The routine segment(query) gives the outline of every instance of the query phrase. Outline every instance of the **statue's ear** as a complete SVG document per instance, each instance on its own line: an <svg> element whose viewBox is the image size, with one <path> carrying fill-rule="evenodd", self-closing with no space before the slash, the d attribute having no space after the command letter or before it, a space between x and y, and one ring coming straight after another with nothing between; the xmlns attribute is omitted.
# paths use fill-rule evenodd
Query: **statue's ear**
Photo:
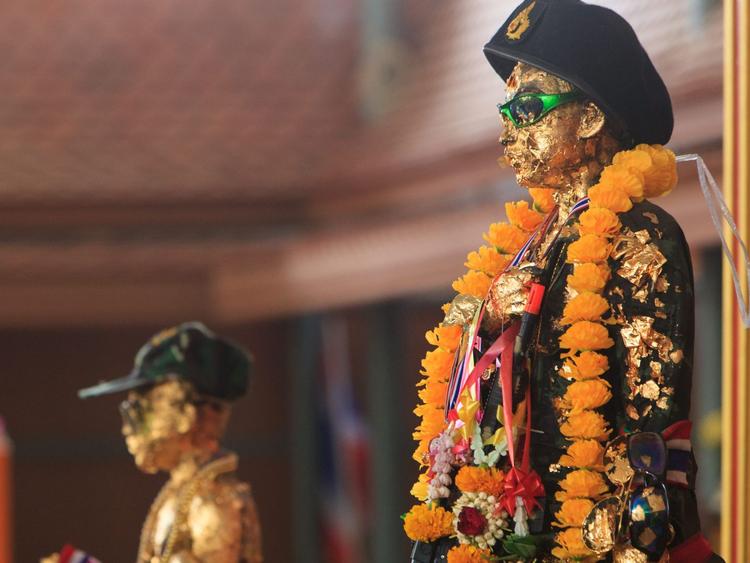
<svg viewBox="0 0 750 563"><path fill-rule="evenodd" d="M593 102L589 101L584 105L580 123L577 132L580 139L589 139L601 132L606 122L606 118L602 110Z"/></svg>
<svg viewBox="0 0 750 563"><path fill-rule="evenodd" d="M183 406L182 414L177 422L177 431L181 434L185 434L189 432L197 420L197 412L196 407L192 404L188 403Z"/></svg>

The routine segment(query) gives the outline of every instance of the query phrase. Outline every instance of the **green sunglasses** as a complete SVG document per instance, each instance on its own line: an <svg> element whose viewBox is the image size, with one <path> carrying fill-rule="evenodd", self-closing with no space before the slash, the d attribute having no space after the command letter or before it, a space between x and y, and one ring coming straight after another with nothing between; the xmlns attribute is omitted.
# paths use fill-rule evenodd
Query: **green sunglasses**
<svg viewBox="0 0 750 563"><path fill-rule="evenodd" d="M505 116L518 128L526 127L538 122L548 113L557 107L564 104L581 98L580 92L567 92L558 94L524 93L520 94L504 104L498 104L498 109L501 115Z"/></svg>

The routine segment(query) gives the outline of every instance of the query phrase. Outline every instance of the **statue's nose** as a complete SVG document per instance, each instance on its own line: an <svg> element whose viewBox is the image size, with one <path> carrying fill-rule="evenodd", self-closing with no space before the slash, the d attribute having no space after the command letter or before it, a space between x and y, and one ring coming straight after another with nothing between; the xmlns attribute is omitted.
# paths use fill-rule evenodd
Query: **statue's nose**
<svg viewBox="0 0 750 563"><path fill-rule="evenodd" d="M502 131L499 139L501 144L504 146L506 146L514 141L516 137L516 133L515 128L512 123L510 123L508 119L503 116L501 120L502 122Z"/></svg>

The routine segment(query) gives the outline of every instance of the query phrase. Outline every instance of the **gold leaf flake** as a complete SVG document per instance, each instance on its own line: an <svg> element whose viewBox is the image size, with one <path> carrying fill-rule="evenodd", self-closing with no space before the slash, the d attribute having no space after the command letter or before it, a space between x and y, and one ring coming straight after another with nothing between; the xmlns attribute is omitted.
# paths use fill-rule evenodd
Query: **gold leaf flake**
<svg viewBox="0 0 750 563"><path fill-rule="evenodd" d="M669 356L672 362L676 364L679 364L682 360L684 356L683 350L679 349L670 353Z"/></svg>
<svg viewBox="0 0 750 563"><path fill-rule="evenodd" d="M656 400L659 396L660 392L659 385L655 381L651 380L640 386L640 390L642 395L647 399L652 400Z"/></svg>

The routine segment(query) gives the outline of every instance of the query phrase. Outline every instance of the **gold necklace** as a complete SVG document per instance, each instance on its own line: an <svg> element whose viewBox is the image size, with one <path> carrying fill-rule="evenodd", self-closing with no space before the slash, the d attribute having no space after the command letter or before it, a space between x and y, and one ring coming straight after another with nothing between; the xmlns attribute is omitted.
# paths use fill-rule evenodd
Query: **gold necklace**
<svg viewBox="0 0 750 563"><path fill-rule="evenodd" d="M171 526L163 548L158 560L159 563L167 563L172 554L178 535L178 530L186 523L190 505L197 492L198 488L201 483L214 480L218 475L237 470L238 460L236 454L228 454L207 464L178 489L174 520ZM149 544L152 538L159 509L163 506L165 499L172 490L168 481L162 488L151 506L141 531L137 563L142 563L148 561Z"/></svg>

